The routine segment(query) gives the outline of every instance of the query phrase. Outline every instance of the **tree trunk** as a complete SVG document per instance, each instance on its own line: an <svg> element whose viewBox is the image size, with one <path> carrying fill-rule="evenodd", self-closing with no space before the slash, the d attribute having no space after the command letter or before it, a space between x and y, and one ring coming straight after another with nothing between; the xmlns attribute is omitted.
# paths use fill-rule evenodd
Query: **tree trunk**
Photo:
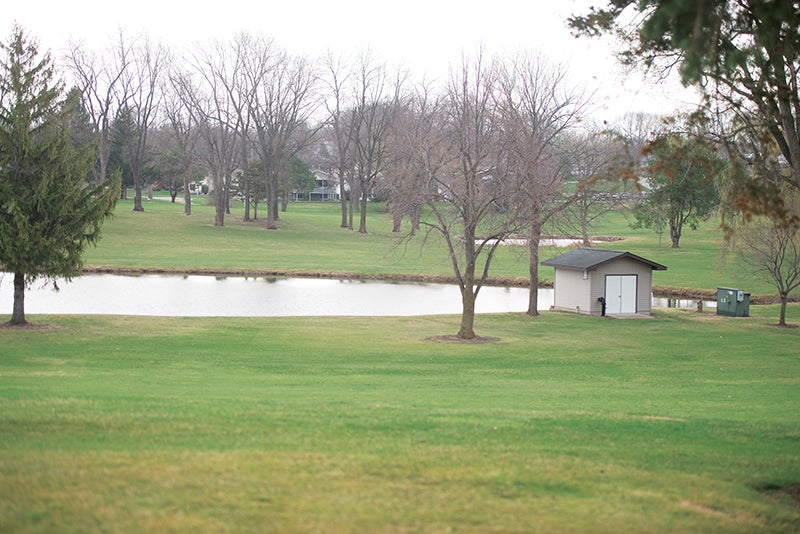
<svg viewBox="0 0 800 534"><path fill-rule="evenodd" d="M217 197L215 204L215 216L214 227L224 227L224 222L225 210L224 203Z"/></svg>
<svg viewBox="0 0 800 534"><path fill-rule="evenodd" d="M230 203L230 195L228 195L228 192L231 191L232 173L228 172L225 178L225 193L224 197L225 201L225 212L226 216L231 214Z"/></svg>
<svg viewBox="0 0 800 534"><path fill-rule="evenodd" d="M25 290L25 273L17 272L14 276L14 292L12 317L9 324L14 325L23 325L27 323L25 316L24 306Z"/></svg>
<svg viewBox="0 0 800 534"><path fill-rule="evenodd" d="M402 223L403 215L398 209L393 211L392 218L393 216L393 224L392 233L399 233L402 228Z"/></svg>
<svg viewBox="0 0 800 534"><path fill-rule="evenodd" d="M353 231L353 222L356 203L354 193L351 189L349 205L350 203L349 210L347 228Z"/></svg>
<svg viewBox="0 0 800 534"><path fill-rule="evenodd" d="M367 197L368 196L364 195L361 200L360 211L360 216L359 233L366 234L367 232L366 224L367 210Z"/></svg>
<svg viewBox="0 0 800 534"><path fill-rule="evenodd" d="M591 247L591 242L589 238L589 225L586 214L588 208L581 205L581 226L582 242L583 246L587 247Z"/></svg>
<svg viewBox="0 0 800 534"><path fill-rule="evenodd" d="M214 193L215 197L215 218L214 227L224 227L224 223L226 203L226 196L224 190L224 179L215 178L215 185Z"/></svg>
<svg viewBox="0 0 800 534"><path fill-rule="evenodd" d="M273 200L271 202L271 210L274 214L274 220L277 221L281 220L279 209L279 197L277 192L277 188L276 188ZM277 225L276 228L277 230Z"/></svg>
<svg viewBox="0 0 800 534"><path fill-rule="evenodd" d="M670 225L670 237L672 243L671 248L679 248L679 241L681 237L681 228L674 225Z"/></svg>
<svg viewBox="0 0 800 534"><path fill-rule="evenodd" d="M268 171L265 171L266 189L266 208L267 212L265 225L265 229L270 230L276 230L277 226L276 221L278 217L277 214L277 195L276 191L277 185L277 180L273 180Z"/></svg>
<svg viewBox="0 0 800 534"><path fill-rule="evenodd" d="M462 288L462 314L460 328L458 334L458 336L464 339L474 339L475 337L474 327L475 311L475 305L476 297L474 291L474 287L471 282Z"/></svg>
<svg viewBox="0 0 800 534"><path fill-rule="evenodd" d="M415 236L420 226L421 214L421 210L417 209L413 209L411 216L411 226L410 235Z"/></svg>
<svg viewBox="0 0 800 534"><path fill-rule="evenodd" d="M265 229L270 230L276 230L277 226L276 221L278 217L277 212L277 199L271 191L268 191L267 198L267 215L266 220Z"/></svg>
<svg viewBox="0 0 800 534"><path fill-rule="evenodd" d="M529 253L529 303L527 313L528 316L535 317L539 316L538 308L539 262L539 245L541 237L541 225L533 224L529 229L528 241Z"/></svg>
<svg viewBox="0 0 800 534"><path fill-rule="evenodd" d="M473 339L475 336L474 327L476 294L474 281L475 279L476 260L477 258L475 240L475 230L474 226L468 225L464 228L464 266L461 276L456 276L460 281L461 292L462 296L462 312L461 323L458 336L465 339ZM454 257L453 259L454 269L456 273L458 271Z"/></svg>
<svg viewBox="0 0 800 534"><path fill-rule="evenodd" d="M340 191L341 213L342 216L341 221L341 228L348 228L348 209L346 195L344 178L340 172Z"/></svg>
<svg viewBox="0 0 800 534"><path fill-rule="evenodd" d="M265 229L270 230L276 230L278 229L276 220L277 221L278 216L277 213L277 201L272 202L274 201L268 197L267 202L267 215L266 220Z"/></svg>
<svg viewBox="0 0 800 534"><path fill-rule="evenodd" d="M132 211L143 212L144 210L142 203L142 188L140 183L134 184L134 207Z"/></svg>
<svg viewBox="0 0 800 534"><path fill-rule="evenodd" d="M539 244L540 236L538 231L531 231L529 237L529 250L530 254L529 263L529 302L527 315L531 317L537 317L540 315L538 311L539 259Z"/></svg>
<svg viewBox="0 0 800 534"><path fill-rule="evenodd" d="M191 215L191 190L190 192L188 181L184 181L184 212L186 216Z"/></svg>
<svg viewBox="0 0 800 534"><path fill-rule="evenodd" d="M788 296L781 295L781 304L779 322L779 326L786 327L786 309L788 300Z"/></svg>

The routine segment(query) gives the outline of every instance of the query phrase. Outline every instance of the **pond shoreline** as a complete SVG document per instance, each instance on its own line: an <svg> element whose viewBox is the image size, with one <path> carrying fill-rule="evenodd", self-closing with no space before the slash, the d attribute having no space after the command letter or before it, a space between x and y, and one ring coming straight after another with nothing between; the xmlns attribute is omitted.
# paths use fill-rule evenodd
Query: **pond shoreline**
<svg viewBox="0 0 800 534"><path fill-rule="evenodd" d="M383 274L368 274L343 271L317 271L262 269L199 268L128 267L86 266L80 270L80 274L114 274L125 275L148 274L194 275L262 277L303 278L357 280L369 280L373 281L457 284L455 277L446 275ZM490 277L487 281L487 285L498 287L529 287L529 279L520 277ZM552 283L548 281L538 287L551 288Z"/></svg>
<svg viewBox="0 0 800 534"><path fill-rule="evenodd" d="M133 267L91 266L81 268L80 274L112 274L127 275L150 274L191 275L259 277L302 278L357 280L451 284L456 285L457 281L454 276L442 275L388 274L368 274L343 271L310 271L267 269L196 268ZM686 288L667 286L653 286L653 296L663 298L710 300L716 300L716 289L706 289ZM486 281L487 286L528 288L530 284L528 278L518 277L491 277ZM753 304L773 304L781 302L776 296L753 295L749 301ZM539 288L553 288L552 281L546 280L539 283Z"/></svg>

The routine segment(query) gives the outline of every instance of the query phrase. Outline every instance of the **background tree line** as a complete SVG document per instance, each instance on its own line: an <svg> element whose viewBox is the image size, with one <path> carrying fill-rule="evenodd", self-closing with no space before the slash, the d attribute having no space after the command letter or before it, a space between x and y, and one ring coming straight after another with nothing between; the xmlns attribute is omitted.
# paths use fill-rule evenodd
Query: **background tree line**
<svg viewBox="0 0 800 534"><path fill-rule="evenodd" d="M440 233L446 245L463 294L464 318L459 336L471 337L475 298L488 276L491 259L501 242L511 235L526 237L530 253L531 315L536 315L535 288L538 281L538 245L545 231L576 234L588 243L592 219L621 202L638 202L635 222L660 232L669 225L672 247L678 247L683 227L711 214L722 194L726 201L726 227L763 215L786 227L797 228L797 219L785 197L796 190L796 134L787 118L797 97L792 78L797 57L780 42L793 40L781 24L796 28L796 13L730 6L721 0L711 4L727 13L682 5L693 18L665 20L671 0L643 2L611 2L608 9L570 20L577 31L590 34L616 29L631 45L623 59L654 66L660 58L681 58L686 83L716 82L712 108L690 120L672 123L656 121L596 126L587 120L592 95L575 87L563 67L529 53L490 57L481 50L463 57L447 79L434 83L412 83L410 73L390 67L366 51L356 58L328 55L319 62L290 54L266 36L243 34L177 54L143 36L118 35L104 51L92 51L72 43L65 58L68 76L80 101L88 133L97 139L97 156L93 171L94 183L102 183L113 169L134 189L134 210L143 211L142 189L158 180L174 193L183 188L186 213L191 214L190 185L203 173L211 180L217 225L222 227L234 193L245 201L244 220L253 220L262 201L266 209L265 228L275 230L292 188L311 187L309 174L298 160L338 181L343 227L367 233L367 202L375 197L384 200L399 233L408 217L411 235L423 229ZM689 22L712 25L718 34L743 32L764 54L734 62L748 51L738 41L719 37L724 47L698 60L699 48L669 39L685 34ZM644 12L639 26L629 30L616 22L627 8ZM781 30L773 38L761 31L762 22Z"/></svg>

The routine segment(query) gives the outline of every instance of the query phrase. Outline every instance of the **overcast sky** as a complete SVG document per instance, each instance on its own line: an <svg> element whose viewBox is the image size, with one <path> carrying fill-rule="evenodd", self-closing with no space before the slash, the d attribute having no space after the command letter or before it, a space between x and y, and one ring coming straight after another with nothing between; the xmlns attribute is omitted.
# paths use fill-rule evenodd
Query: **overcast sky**
<svg viewBox="0 0 800 534"><path fill-rule="evenodd" d="M121 28L132 34L143 32L175 49L227 38L240 31L258 32L275 37L276 43L295 53L319 56L330 50L356 54L369 47L374 54L392 64L406 66L416 77L445 78L450 64L459 62L463 53L471 54L481 43L489 52L535 51L552 61L566 65L574 83L595 92L593 119L614 122L626 112L669 113L696 98L677 83L650 83L637 73L625 75L613 58L612 41L572 37L566 25L567 15L587 10L592 0L490 0L479 3L468 0L404 0L400 2L382 2L378 0L217 0L213 2L174 0L136 0L132 2L116 2L105 0L34 0L3 6L3 19L8 21L6 28L1 28L3 41L10 35L13 22L18 22L57 57L72 38L92 48L104 48Z"/></svg>

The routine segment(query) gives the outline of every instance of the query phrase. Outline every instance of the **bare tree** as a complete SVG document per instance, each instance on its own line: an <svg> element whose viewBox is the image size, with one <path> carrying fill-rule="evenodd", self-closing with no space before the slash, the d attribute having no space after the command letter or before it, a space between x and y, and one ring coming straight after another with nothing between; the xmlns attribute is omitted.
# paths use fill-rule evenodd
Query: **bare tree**
<svg viewBox="0 0 800 534"><path fill-rule="evenodd" d="M362 55L356 77L357 81L355 98L354 125L353 129L354 139L354 170L360 196L360 212L359 233L367 233L366 222L368 201L379 175L383 172L386 162L387 142L399 104L404 77L399 73L391 78L384 64L377 63L367 51Z"/></svg>
<svg viewBox="0 0 800 534"><path fill-rule="evenodd" d="M334 149L331 154L332 158L328 166L331 175L338 179L341 205L341 228L352 228L352 215L348 215L347 189L353 174L353 152L354 130L357 124L353 117L355 109L349 99L350 93L348 89L353 80L354 76L352 67L340 57L336 57L329 51L324 60L324 81L326 97L323 102L327 113L327 128L325 137Z"/></svg>
<svg viewBox="0 0 800 534"><path fill-rule="evenodd" d="M499 74L499 109L502 119L504 165L508 183L514 190L512 206L526 230L530 256L529 267L530 291L528 315L538 316L538 284L539 246L544 226L555 214L564 210L570 201L562 196L566 168L557 153L559 137L579 122L588 100L581 90L574 88L568 81L563 67L550 64L539 56L523 53L502 65Z"/></svg>
<svg viewBox="0 0 800 534"><path fill-rule="evenodd" d="M773 212L759 216L753 215L748 206L740 203L725 204L721 211L725 217L725 226L730 232L729 241L745 264L751 268L753 274L770 282L777 291L781 301L780 326L786 326L785 315L786 305L792 292L800 288L800 231L792 221L800 220L800 193L790 184L782 183L784 175L790 172L787 160L779 156L779 147L766 131L759 134L754 128L744 128L737 143L741 147L747 147L748 155L745 159L741 154L727 163L726 175L719 181L723 197L732 198L727 188L735 187L743 180L735 175L746 175L744 179L774 186L783 201L773 206Z"/></svg>
<svg viewBox="0 0 800 534"><path fill-rule="evenodd" d="M128 155L134 182L134 211L144 211L142 203L143 171L150 157L148 141L148 136L158 117L158 110L161 100L161 79L167 67L168 52L163 46L153 44L145 34L131 44L131 62L128 68L124 70L123 81L128 96L127 105L130 110L133 126L132 138L128 144Z"/></svg>
<svg viewBox="0 0 800 534"><path fill-rule="evenodd" d="M402 222L406 216L410 219L410 235L414 236L419 228L423 207L435 191L430 190L432 176L436 176L444 162L445 155L440 131L442 99L435 96L428 84L421 84L413 93L403 100L403 104L397 111L388 140L388 155L386 163L386 172L377 185L377 191L385 200L393 220L393 232L401 232Z"/></svg>
<svg viewBox="0 0 800 534"><path fill-rule="evenodd" d="M194 177L193 169L197 168L195 163L196 155L196 147L199 139L198 130L188 102L181 95L181 84L180 77L172 73L169 79L169 86L165 91L165 95L163 110L169 124L171 147L171 157L168 158L172 172L176 173L182 185L184 201L184 213L189 216L192 212L192 202L190 184ZM176 196L173 194L173 203Z"/></svg>
<svg viewBox="0 0 800 534"><path fill-rule="evenodd" d="M133 61L130 42L120 33L116 40L103 55L87 49L81 44L73 42L69 45L66 61L75 83L81 92L83 106L91 118L93 130L97 137L97 161L93 169L93 177L96 184L105 182L113 137L113 122L119 108L127 103L128 96L124 82L127 71Z"/></svg>
<svg viewBox="0 0 800 534"><path fill-rule="evenodd" d="M248 86L252 88L248 104L249 113L254 133L254 148L262 163L265 176L267 196L267 208L266 229L277 229L279 188L278 181L284 158L299 151L301 147L310 141L310 137L300 136L304 126L309 123L316 104L313 98L316 81L316 72L305 58L293 57L276 47L272 41L262 38L248 38L245 42L243 67Z"/></svg>
<svg viewBox="0 0 800 534"><path fill-rule="evenodd" d="M462 301L462 314L458 336L467 339L475 338L474 326L476 298L488 278L490 265L498 246L514 229L503 209L508 200L502 176L498 175L499 163L499 131L495 104L496 70L493 64L488 64L481 50L472 61L464 57L460 69L451 73L442 102L440 129L443 148L448 155L438 172L430 176L429 201L430 216L423 219L421 224L441 234L446 244L454 274L460 289Z"/></svg>
<svg viewBox="0 0 800 534"><path fill-rule="evenodd" d="M252 142L250 135L251 116L249 112L249 104L254 88L248 85L245 67L246 51L246 35L235 40L234 45L236 49L235 55L236 59L231 78L223 81L225 87L236 115L236 128L239 138L239 148L241 152L239 158L239 165L242 170L247 169L250 161L250 150ZM250 189L251 180L243 180L244 209L244 221L250 221L251 198Z"/></svg>
<svg viewBox="0 0 800 534"><path fill-rule="evenodd" d="M625 195L617 190L617 183L610 180L611 176L615 174L618 161L624 157L625 146L617 136L605 131L590 131L564 136L561 140L569 168L568 177L575 187L574 200L566 216L566 222L576 230L581 239L583 246L591 246L590 232L594 231L595 223L610 211L617 208Z"/></svg>
<svg viewBox="0 0 800 534"><path fill-rule="evenodd" d="M740 228L738 234L740 255L744 263L752 268L752 274L768 280L777 291L781 302L779 325L786 326L786 307L792 293L800 287L800 233L796 227L765 217L758 217L752 219Z"/></svg>
<svg viewBox="0 0 800 534"><path fill-rule="evenodd" d="M236 54L232 56L230 47L221 43L216 43L209 49L201 49L191 56L188 62L192 69L190 73L174 73L175 86L193 117L203 142L201 151L208 166L213 182L213 190L215 210L215 226L219 227L224 226L225 213L229 213L229 197L233 173L239 164L239 151L237 131L239 118L232 100L232 95L228 90L238 58Z"/></svg>

